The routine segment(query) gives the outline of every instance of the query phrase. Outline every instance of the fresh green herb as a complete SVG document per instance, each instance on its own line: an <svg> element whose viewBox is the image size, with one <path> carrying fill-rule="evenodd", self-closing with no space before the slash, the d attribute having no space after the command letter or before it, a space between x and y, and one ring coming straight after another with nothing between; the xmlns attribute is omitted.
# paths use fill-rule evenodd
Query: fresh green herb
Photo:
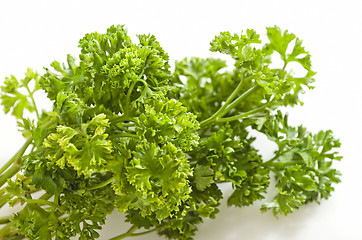
<svg viewBox="0 0 362 240"><path fill-rule="evenodd" d="M78 60L69 55L65 64L54 61L42 76L29 69L20 82L13 76L6 79L1 89L1 101L5 112L15 116L26 141L20 149L0 170L0 206L21 204L23 208L11 216L1 217L0 222L3 226L0 232L0 239L68 239L75 237L82 239L96 239L107 215L115 209L125 214L127 220L132 226L128 231L112 238L114 240L156 232L170 239L192 239L204 218L215 218L223 195L219 187L220 183L231 183L234 190L227 200L229 206L247 206L265 198L268 189L276 189L274 200L263 204L261 210L286 215L310 202L328 198L341 173L332 168L333 161L341 159L335 149L341 146L330 130L311 134L304 126L294 127L289 125L287 116L280 108L301 104L300 95L313 86L315 72L311 70L310 54L302 46L302 41L292 34L275 27L267 28L268 41L264 44L253 29L239 35L222 32L211 41L211 51L225 54L235 62L229 67L224 60L212 58L205 59L195 58L185 59L176 63L174 73L170 71L168 56L153 35L138 35L138 43L132 42L124 26L111 26L105 34L95 33L87 34L79 42L81 51ZM255 147L252 130L263 134L278 147L272 159L264 159ZM41 89L53 103L53 109L46 111L38 109L33 94ZM305 76L295 77L287 65L294 61L305 70ZM284 63L279 67L271 67L276 53ZM26 111L35 113L36 119L25 118ZM271 186L270 177L275 177L275 185Z"/></svg>

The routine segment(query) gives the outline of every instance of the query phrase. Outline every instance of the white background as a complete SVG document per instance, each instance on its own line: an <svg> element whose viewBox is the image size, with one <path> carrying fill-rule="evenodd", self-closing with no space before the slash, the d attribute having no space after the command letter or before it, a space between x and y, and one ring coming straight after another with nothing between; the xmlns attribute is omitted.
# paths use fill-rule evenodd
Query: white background
<svg viewBox="0 0 362 240"><path fill-rule="evenodd" d="M125 24L131 36L143 33L153 33L169 55L172 63L177 59L193 56L205 57L214 55L208 51L211 39L221 31L240 32L248 28L252 28L265 35L265 27L277 25L294 33L304 41L304 45L312 56L313 68L317 73L316 88L303 96L305 105L289 111L292 124L304 124L312 131L332 129L341 140L343 145L340 151L345 158L335 166L343 173L342 180L329 200L322 201L321 205L311 204L286 217L282 217L278 220L268 213L262 215L259 210L260 202L248 208L227 208L223 200L220 213L215 220L207 220L200 225L195 240L237 240L241 239L258 240L277 240L326 239L330 240L351 239L362 239L361 225L362 207L362 180L361 137L362 111L361 82L362 28L361 5L359 0L329 1L306 0L298 1L274 1L270 0L256 1L212 1L185 0L179 1L67 1L46 1L0 1L0 85L10 73L21 78L27 67L31 67L42 73L42 68L49 65L52 60L64 61L67 53L78 55L77 42L86 33L95 31L103 32L112 24ZM14 118L0 113L0 160L5 163L24 142L16 127ZM114 213L108 220L100 239L106 239L125 231L129 226L123 222L123 217ZM155 234L150 234L136 239L164 239ZM224 188L225 194L230 193L230 188Z"/></svg>

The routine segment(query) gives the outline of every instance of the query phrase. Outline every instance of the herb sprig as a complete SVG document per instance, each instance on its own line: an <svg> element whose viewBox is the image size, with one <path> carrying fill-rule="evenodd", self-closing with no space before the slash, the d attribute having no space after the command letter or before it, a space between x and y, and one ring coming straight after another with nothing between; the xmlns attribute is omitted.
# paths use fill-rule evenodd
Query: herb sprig
<svg viewBox="0 0 362 240"><path fill-rule="evenodd" d="M29 68L22 80L18 81L15 76L7 77L1 89L1 102L5 112L15 116L26 141L20 149L0 170L0 206L21 204L23 208L12 215L0 218L0 239L69 239L73 237L96 240L108 214L115 209L125 214L127 220L132 226L128 231L112 238L114 240L156 232L170 239L192 239L204 218L215 218L222 198L227 197L228 206L247 206L265 198L265 194L272 188L276 189L276 194L272 201L263 203L261 210L286 215L305 204L330 197L334 184L340 182L340 173L332 167L333 161L342 159L336 150L341 145L330 130L311 133L304 126L293 127L288 124L288 115L279 111L281 107L301 105L300 95L313 87L315 73L312 69L310 55L295 35L274 27L267 28L268 41L263 44L258 34L250 29L241 34L221 33L212 40L210 51L225 54L235 62L229 67L224 60L213 58L202 59L195 57L176 62L175 70L171 72L167 54L153 35L138 35L138 43L132 42L123 25L109 27L106 33L89 33L78 42L81 52L78 59L68 55L65 65L54 60L41 76ZM278 147L272 159L264 159L253 144L255 140L249 129L262 133ZM33 96L36 91L45 91L54 108L48 111L38 109ZM301 77L296 77L287 67L292 62L299 64L307 72ZM233 184L233 194L224 197L218 185L226 182ZM275 53L280 56L284 65L277 69L271 65ZM37 117L33 120L24 117L24 111L34 112ZM270 177L275 177L275 185L271 186Z"/></svg>

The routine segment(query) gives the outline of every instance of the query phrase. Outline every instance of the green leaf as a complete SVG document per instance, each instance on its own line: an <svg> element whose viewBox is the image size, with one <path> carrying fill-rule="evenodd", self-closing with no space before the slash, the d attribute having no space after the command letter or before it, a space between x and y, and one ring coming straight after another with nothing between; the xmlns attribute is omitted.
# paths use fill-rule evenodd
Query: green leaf
<svg viewBox="0 0 362 240"><path fill-rule="evenodd" d="M337 170L332 168L332 162L341 158L335 148L341 147L339 140L334 138L332 131L321 131L316 134L309 133L302 125L297 128L289 126L287 116L278 111L276 116L270 118L269 122L265 123L261 131L265 133L269 139L277 143L278 149L271 161L264 164L277 174L277 183L275 187L279 191L272 203L266 203L262 208L262 210L272 209L275 215L279 213L286 215L292 212L308 202L314 201L318 201L323 198L328 198L334 189L332 185L340 182L339 176L340 174Z"/></svg>
<svg viewBox="0 0 362 240"><path fill-rule="evenodd" d="M270 43L266 45L266 52L273 51L273 50L279 53L283 60L286 60L286 53L288 46L296 37L293 33L288 33L288 31L287 30L283 32L282 32L280 28L276 26L272 27L267 28L267 35L270 42ZM300 48L296 49L295 53L297 53L297 50L300 50Z"/></svg>
<svg viewBox="0 0 362 240"><path fill-rule="evenodd" d="M196 165L195 169L194 170L194 174L193 174L195 179L196 187L198 190L202 191L204 190L211 185L214 181L213 182L214 173L211 167L200 165Z"/></svg>
<svg viewBox="0 0 362 240"><path fill-rule="evenodd" d="M204 218L216 218L223 195L219 185L226 183L232 184L233 191L227 200L228 206L247 206L263 199L269 189L275 193L274 198L262 205L262 211L272 210L275 215L291 213L305 204L330 197L336 183L340 182L340 172L334 168L334 162L342 159L337 150L342 145L330 130L311 133L303 126L294 127L289 125L288 116L279 109L303 103L298 97L312 87L315 73L312 69L310 55L296 36L275 26L266 29L268 40L261 45L260 35L250 29L238 34L223 31L211 41L211 51L229 55L232 62L214 58L203 59L195 57L176 62L174 73L170 71L169 57L153 35L137 35L136 41L132 41L124 25L110 26L105 33L88 33L79 41L80 53L78 58L68 55L65 64L54 60L41 77L30 68L20 80L11 75L1 87L0 99L5 111L14 115L27 142L9 163L23 164L21 171L14 180L9 179L0 203L14 205L20 202L24 207L10 219L10 233L5 226L0 237L13 235L31 239L97 239L108 214L116 209L126 215L126 221L133 225L128 232L115 238L138 235L154 231L170 239L192 240ZM264 134L276 149L271 159L264 159L256 147L254 131ZM32 95L42 88L53 103L53 108L39 115ZM305 75L295 77L290 62L298 63L307 71ZM284 65L274 67L274 53L281 56ZM26 112L36 111L38 122L25 118ZM138 228L146 228L144 233L132 233ZM12 167L6 172L2 176L14 174ZM270 187L270 176L276 179ZM39 199L36 193L46 191ZM23 157L23 151L30 152Z"/></svg>
<svg viewBox="0 0 362 240"><path fill-rule="evenodd" d="M237 56L242 50L245 46L254 43L261 43L261 40L259 38L260 35L256 34L257 33L253 30L251 29L247 29L246 34L240 34L240 36L236 34L233 35L229 32L221 32L219 36L216 36L210 44L211 46L210 51L215 52L217 51L221 53L227 54L233 57Z"/></svg>
<svg viewBox="0 0 362 240"><path fill-rule="evenodd" d="M19 119L23 118L23 114L26 109L30 112L34 112L36 107L31 99L33 94L39 89L38 82L38 74L34 72L30 67L25 74L25 78L18 81L15 76L11 75L12 76L6 78L4 82L5 86L1 86L1 90L0 95L1 103L4 108L4 112L7 113L12 110L11 114L15 116L18 120ZM30 90L28 85L30 81L34 81L34 89Z"/></svg>
<svg viewBox="0 0 362 240"><path fill-rule="evenodd" d="M134 157L126 168L127 172L127 179L132 186L119 190L119 200L123 201L122 205L124 205L126 200L130 201L128 207L131 209L140 209L143 216L150 215L153 211L159 220L173 215L172 211L177 209L182 202L187 200L190 190L187 179L191 174L191 169L183 155L177 148L170 143L159 148L156 144L138 145L134 153ZM123 191L132 191L127 193L128 196L123 196ZM135 197L131 198L132 194Z"/></svg>

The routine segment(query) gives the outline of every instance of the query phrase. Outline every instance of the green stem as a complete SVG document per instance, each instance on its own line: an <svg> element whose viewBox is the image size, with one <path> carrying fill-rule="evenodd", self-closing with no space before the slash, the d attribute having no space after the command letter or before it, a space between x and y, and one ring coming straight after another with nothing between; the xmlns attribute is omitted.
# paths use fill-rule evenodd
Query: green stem
<svg viewBox="0 0 362 240"><path fill-rule="evenodd" d="M159 227L157 228L156 228L146 231L137 233L133 233L129 236L138 236L145 235L158 230L159 229L161 228Z"/></svg>
<svg viewBox="0 0 362 240"><path fill-rule="evenodd" d="M243 85L242 86L243 80L241 80L236 88L221 107L219 108L217 112L215 112L212 116L205 120L200 123L200 127L202 127L212 122L218 117L222 114L224 113L224 111L229 104L233 101L241 89Z"/></svg>
<svg viewBox="0 0 362 240"><path fill-rule="evenodd" d="M143 82L146 86L148 84L140 78L143 76L145 68L146 63L149 56L149 53L146 58L145 62L143 66L140 74L138 75L139 79L133 82L129 89L127 93L126 99L127 109L130 104L130 96L136 83L139 81Z"/></svg>
<svg viewBox="0 0 362 240"><path fill-rule="evenodd" d="M295 165L299 163L296 161L278 162L273 162L276 160L280 157L286 153L290 152L293 149L288 149L277 153L274 157L267 161L262 163L263 166L268 167L282 167L290 165Z"/></svg>
<svg viewBox="0 0 362 240"><path fill-rule="evenodd" d="M29 146L32 143L33 139L32 137L29 137L24 144L14 156L0 169L0 174L2 174L0 177L0 187L1 187L6 183L8 179L14 176L21 168L23 163L21 161L22 157ZM56 122L56 121L51 119L40 127L45 128L46 128L50 126ZM13 164L12 166L10 165Z"/></svg>
<svg viewBox="0 0 362 240"><path fill-rule="evenodd" d="M53 117L49 117L51 118L47 118L49 119L45 124L41 125L41 128L47 128L51 126L52 125L57 122L57 119Z"/></svg>
<svg viewBox="0 0 362 240"><path fill-rule="evenodd" d="M135 85L138 81L139 80L134 80L136 81L133 81L129 89L128 90L126 97L126 105L127 109L130 104L130 97L134 87L135 87Z"/></svg>
<svg viewBox="0 0 362 240"><path fill-rule="evenodd" d="M10 166L12 164L15 162L19 162L24 153L33 140L32 137L29 137L24 144L14 156L0 169L0 174L3 174ZM1 175L0 177L1 179Z"/></svg>
<svg viewBox="0 0 362 240"><path fill-rule="evenodd" d="M118 116L110 120L111 122L111 124L115 124L118 128L120 124L121 125L125 127L130 127L135 126L135 123L132 121L135 121L135 118L130 117L125 114ZM128 122L125 122L126 121Z"/></svg>
<svg viewBox="0 0 362 240"><path fill-rule="evenodd" d="M32 137L29 137L22 147L19 150L1 169L0 172L2 174L0 177L0 187L1 187L6 183L8 179L12 177L20 170L22 166L21 159L26 150L33 140ZM13 164L10 168L8 167L12 164ZM3 172L6 170L7 170L5 173Z"/></svg>
<svg viewBox="0 0 362 240"><path fill-rule="evenodd" d="M137 82L142 82L145 86L146 88L148 85L145 81L141 79L138 79L134 81L133 80L132 84L128 90L126 97L126 108L125 113L126 117L130 117L128 116L129 112L129 106L131 105L131 101L130 100L132 92Z"/></svg>
<svg viewBox="0 0 362 240"><path fill-rule="evenodd" d="M18 173L22 166L22 165L15 163L4 173L4 174L0 176L0 187L1 187L6 183L8 179L12 178L16 173Z"/></svg>
<svg viewBox="0 0 362 240"><path fill-rule="evenodd" d="M272 163L279 158L281 156L291 151L293 149L288 149L284 150L276 152L275 156L269 160L263 163L264 166L271 166L275 163Z"/></svg>
<svg viewBox="0 0 362 240"><path fill-rule="evenodd" d="M131 122L122 122L124 123L119 123L119 124L124 126L129 127L135 126L135 123Z"/></svg>
<svg viewBox="0 0 362 240"><path fill-rule="evenodd" d="M6 216L4 217L0 217L0 224L6 224L10 222L10 218L13 216Z"/></svg>
<svg viewBox="0 0 362 240"><path fill-rule="evenodd" d="M28 86L27 85L25 86L29 94L29 98L30 97L33 104L33 106L35 110L38 121L40 118L39 113L34 99L33 94L30 90Z"/></svg>
<svg viewBox="0 0 362 240"><path fill-rule="evenodd" d="M40 206L41 205L46 205L54 207L58 207L57 204L54 203L43 199L25 199L26 202L30 204L36 204Z"/></svg>
<svg viewBox="0 0 362 240"><path fill-rule="evenodd" d="M112 177L107 180L100 183L94 185L90 187L87 187L87 190L93 190L101 188L109 184L115 180L115 177Z"/></svg>
<svg viewBox="0 0 362 240"><path fill-rule="evenodd" d="M260 107L247 112L243 113L230 117L225 118L215 119L216 122L228 122L238 120L247 117L260 111L266 108L269 104L267 103Z"/></svg>
<svg viewBox="0 0 362 240"><path fill-rule="evenodd" d="M20 235L18 235L17 230L12 232L11 231L13 227L14 224L15 226L15 222L11 222L11 221L8 223L0 229L0 239L8 239L6 240L13 239L23 239L24 237ZM19 214L21 214L21 212L27 211L28 206L26 206L21 210L20 209ZM22 237L19 237L20 236ZM17 238L14 238L15 237Z"/></svg>
<svg viewBox="0 0 362 240"><path fill-rule="evenodd" d="M0 190L0 196L4 195L6 192L6 188L5 187L1 189Z"/></svg>
<svg viewBox="0 0 362 240"><path fill-rule="evenodd" d="M11 158L7 163L4 163L6 164L2 166L0 170L0 174L3 174L10 166L15 160L15 157ZM15 156L17 155L16 153Z"/></svg>
<svg viewBox="0 0 362 240"><path fill-rule="evenodd" d="M133 237L138 236L145 235L158 230L159 229L161 228L159 227L157 227L153 229L147 231L136 233L133 232L138 229L136 228L138 227L132 226L126 233L119 235L108 240L117 240L122 239L128 237Z"/></svg>
<svg viewBox="0 0 362 240"><path fill-rule="evenodd" d="M261 165L268 167L282 167L290 165L294 165L297 164L297 163L293 161L285 162L269 162L269 161L264 163Z"/></svg>
<svg viewBox="0 0 362 240"><path fill-rule="evenodd" d="M246 91L236 99L226 108L225 107L224 113L219 116L220 117L222 117L227 113L233 108L237 105L253 92L257 89L258 89L259 86L255 86L253 87L252 87Z"/></svg>
<svg viewBox="0 0 362 240"><path fill-rule="evenodd" d="M128 133L118 133L120 134L115 134L109 137L114 138L120 138L127 137L134 138L138 138L140 137L134 134Z"/></svg>
<svg viewBox="0 0 362 240"><path fill-rule="evenodd" d="M48 211L48 210L41 207L36 203L32 204L27 203L26 208L27 206L28 210L33 211L37 211L39 213L42 218L46 218L49 217L50 211Z"/></svg>
<svg viewBox="0 0 362 240"><path fill-rule="evenodd" d="M49 194L45 192L40 198L39 196L39 199L46 200L50 199L53 195Z"/></svg>
<svg viewBox="0 0 362 240"><path fill-rule="evenodd" d="M288 63L286 59L283 59L284 63L282 70L284 71Z"/></svg>
<svg viewBox="0 0 362 240"><path fill-rule="evenodd" d="M132 235L134 231L135 231L139 228L137 226L133 225L127 232L117 236L109 239L110 240L117 240L122 239L128 237Z"/></svg>
<svg viewBox="0 0 362 240"><path fill-rule="evenodd" d="M7 240L20 240L24 239L24 236L20 235L16 235L12 236L6 239Z"/></svg>
<svg viewBox="0 0 362 240"><path fill-rule="evenodd" d="M6 194L1 196L2 197L0 201L0 208L2 208L7 202L8 204L8 202L12 197L12 195L10 194Z"/></svg>

